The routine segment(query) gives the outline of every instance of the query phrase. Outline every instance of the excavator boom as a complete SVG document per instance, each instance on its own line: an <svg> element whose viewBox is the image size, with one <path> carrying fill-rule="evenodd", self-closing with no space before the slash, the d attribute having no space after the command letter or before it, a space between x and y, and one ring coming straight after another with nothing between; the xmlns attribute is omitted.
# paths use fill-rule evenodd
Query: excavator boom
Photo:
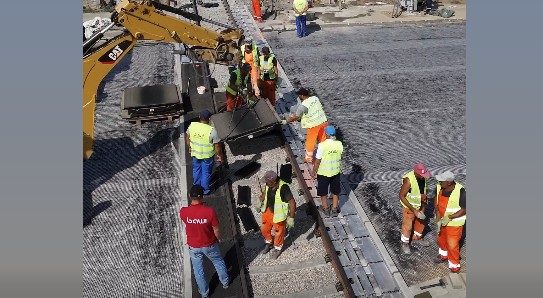
<svg viewBox="0 0 543 298"><path fill-rule="evenodd" d="M223 24L226 29L221 32L215 32L165 13L175 14L196 21L205 21L212 22L216 25L220 23L202 18L198 15L152 1L144 1L122 0L116 6L111 18L112 24L85 41L83 47L83 155L86 160L92 155L94 138L94 123L95 105L98 87L105 77L115 66L134 46L138 40L145 40L178 43L184 44L187 51L193 59L210 63L225 64L237 64L240 60L239 44L243 41L243 31ZM97 47L92 47L112 25L122 26L125 30L123 33Z"/></svg>

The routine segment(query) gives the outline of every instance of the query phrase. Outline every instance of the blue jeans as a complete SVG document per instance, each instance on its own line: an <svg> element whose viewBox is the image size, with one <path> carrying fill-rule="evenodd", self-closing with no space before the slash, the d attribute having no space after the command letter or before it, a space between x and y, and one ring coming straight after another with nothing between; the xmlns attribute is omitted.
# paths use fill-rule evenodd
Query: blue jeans
<svg viewBox="0 0 543 298"><path fill-rule="evenodd" d="M298 37L302 37L307 35L306 28L306 15L299 15L301 16L296 16L296 23L297 35Z"/></svg>
<svg viewBox="0 0 543 298"><path fill-rule="evenodd" d="M212 262L218 274L220 282L224 285L229 285L229 278L225 263L222 257L220 252L219 245L216 243L208 247L196 248L189 247L189 252L196 282L198 286L199 292L203 297L207 297L209 293L209 288L206 281L203 265L204 259L203 260L204 254Z"/></svg>
<svg viewBox="0 0 543 298"><path fill-rule="evenodd" d="M194 157L192 161L193 173L193 185L201 185L204 189L204 194L208 195L211 191L209 186L213 169L214 163L214 156L206 159L198 159Z"/></svg>

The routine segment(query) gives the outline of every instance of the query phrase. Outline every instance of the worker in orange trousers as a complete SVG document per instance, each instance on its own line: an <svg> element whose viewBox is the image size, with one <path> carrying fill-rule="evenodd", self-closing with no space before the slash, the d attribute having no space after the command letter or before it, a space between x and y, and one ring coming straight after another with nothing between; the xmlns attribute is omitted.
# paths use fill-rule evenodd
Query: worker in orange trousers
<svg viewBox="0 0 543 298"><path fill-rule="evenodd" d="M254 15L254 19L258 22L262 22L263 20L262 21L261 11L260 0L252 0L252 4Z"/></svg>
<svg viewBox="0 0 543 298"><path fill-rule="evenodd" d="M262 54L259 59L259 81L260 89L262 97L268 99L273 106L275 106L276 96L276 84L278 77L278 66L276 56L270 53L270 49L267 47L263 47L261 50Z"/></svg>

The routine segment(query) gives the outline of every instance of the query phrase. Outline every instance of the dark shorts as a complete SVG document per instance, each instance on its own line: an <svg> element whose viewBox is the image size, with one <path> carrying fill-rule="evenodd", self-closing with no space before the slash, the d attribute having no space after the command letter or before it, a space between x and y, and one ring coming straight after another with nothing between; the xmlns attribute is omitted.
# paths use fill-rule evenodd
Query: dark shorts
<svg viewBox="0 0 543 298"><path fill-rule="evenodd" d="M334 194L335 195L339 195L341 189L340 182L340 174L330 177L322 176L317 174L317 184L318 182L317 191L317 195L320 196L325 196L329 193L328 189L330 186L330 193Z"/></svg>

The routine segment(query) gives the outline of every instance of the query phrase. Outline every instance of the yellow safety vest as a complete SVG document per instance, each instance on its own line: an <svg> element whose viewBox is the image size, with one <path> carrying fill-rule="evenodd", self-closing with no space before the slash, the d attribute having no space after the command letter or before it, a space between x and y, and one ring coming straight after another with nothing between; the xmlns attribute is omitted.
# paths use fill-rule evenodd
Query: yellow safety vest
<svg viewBox="0 0 543 298"><path fill-rule="evenodd" d="M274 80L276 76L274 69L273 60L275 57L274 55L270 54L267 61L264 60L264 55L260 56L259 61L259 66L261 71L260 78L264 80L264 74L269 74L269 76L270 80Z"/></svg>
<svg viewBox="0 0 543 298"><path fill-rule="evenodd" d="M343 150L343 146L341 141L335 140L331 141L327 140L319 144L321 147L323 152L320 164L317 173L319 175L328 177L332 177L340 173L341 158Z"/></svg>
<svg viewBox="0 0 543 298"><path fill-rule="evenodd" d="M281 180L279 180L279 184L275 194L273 223L278 223L286 220L288 215L289 204L282 201L280 193L283 185L288 185L287 183ZM266 184L265 191L265 198L263 203L264 205L262 206L267 206L268 192L269 187Z"/></svg>
<svg viewBox="0 0 543 298"><path fill-rule="evenodd" d="M461 209L459 202L460 202L460 191L463 187L460 183L456 182L455 187L451 193L449 198L444 216L447 216L455 213ZM464 226L466 219L466 215L457 218L451 219L447 226ZM437 187L436 198L436 209L438 205L439 195L441 188L440 184L438 182Z"/></svg>
<svg viewBox="0 0 543 298"><path fill-rule="evenodd" d="M206 124L199 122L194 122L190 124L188 129L190 138L191 150L191 156L195 157L198 159L204 159L212 157L215 154L213 145L210 141L211 132L213 128L211 125Z"/></svg>
<svg viewBox="0 0 543 298"><path fill-rule="evenodd" d="M305 7L307 4L307 0L294 0L294 4L295 8L299 11L302 11ZM294 12L295 16L299 16L299 15L295 13ZM304 13L300 15L306 15L305 11Z"/></svg>
<svg viewBox="0 0 543 298"><path fill-rule="evenodd" d="M256 44L252 44L252 49L253 59L255 66L258 66L259 61L258 54L258 46L257 48ZM242 59L242 63L246 63L245 56L245 52L246 46L244 43L241 47Z"/></svg>
<svg viewBox="0 0 543 298"><path fill-rule="evenodd" d="M236 80L235 85L238 86L238 90L240 88L241 82L241 73L239 68L233 71L236 75ZM230 87L230 83L228 82L225 88L230 94L235 95L238 93ZM244 85L242 86L246 86L247 84L249 75L246 75L244 79Z"/></svg>
<svg viewBox="0 0 543 298"><path fill-rule="evenodd" d="M301 124L302 128L310 128L315 127L327 121L327 118L324 111L319 99L315 96L312 96L301 102L303 103L301 104L308 109L307 113L302 114L301 120Z"/></svg>
<svg viewBox="0 0 543 298"><path fill-rule="evenodd" d="M411 186L411 190L406 196L407 201L416 209L420 208L421 204L421 193L414 171L411 171L407 173L401 178L408 178L410 182ZM424 193L426 193L427 187L427 179L425 179ZM400 199L401 204L404 208L408 208L407 207Z"/></svg>

